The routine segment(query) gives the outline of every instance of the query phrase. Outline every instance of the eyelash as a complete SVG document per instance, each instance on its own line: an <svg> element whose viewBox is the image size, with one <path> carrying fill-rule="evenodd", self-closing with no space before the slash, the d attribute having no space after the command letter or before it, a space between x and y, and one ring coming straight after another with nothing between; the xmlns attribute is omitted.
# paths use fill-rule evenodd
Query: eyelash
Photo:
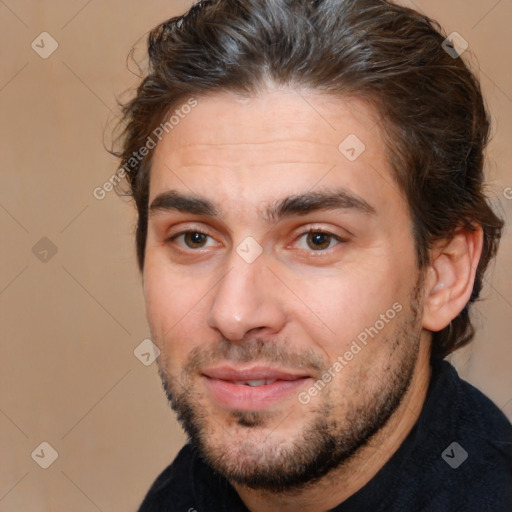
<svg viewBox="0 0 512 512"><path fill-rule="evenodd" d="M182 231L169 237L166 241L166 243L170 243L175 241L175 240L181 236L183 236L190 233L195 234L199 234L212 238L209 234L202 231L198 229L194 229L192 230L188 230ZM195 250L195 249L188 248L184 250L196 251Z"/></svg>
<svg viewBox="0 0 512 512"><path fill-rule="evenodd" d="M331 238L331 241L334 240L338 242L335 246L345 242L347 242L347 240L340 236L323 229L319 228L312 228L301 234L298 238L298 240L302 239L302 238L311 234L320 234L325 235ZM313 253L323 253L333 248L334 247L329 247L326 249L310 250L304 249L305 251Z"/></svg>
<svg viewBox="0 0 512 512"><path fill-rule="evenodd" d="M296 240L300 240L305 236L312 234L322 234L330 237L339 243L335 244L338 245L347 242L348 240L340 236L326 230L319 228L312 228L304 232L299 235ZM171 236L166 240L166 243L173 243L181 236L192 233L193 234L200 234L210 238L212 238L209 234L199 229L194 229L192 230L188 230L182 231ZM333 248L334 247L329 247L326 249L310 250L304 249L300 249L312 253L324 253ZM183 250L188 251L196 252L200 249L203 249L203 247L196 249L187 247Z"/></svg>

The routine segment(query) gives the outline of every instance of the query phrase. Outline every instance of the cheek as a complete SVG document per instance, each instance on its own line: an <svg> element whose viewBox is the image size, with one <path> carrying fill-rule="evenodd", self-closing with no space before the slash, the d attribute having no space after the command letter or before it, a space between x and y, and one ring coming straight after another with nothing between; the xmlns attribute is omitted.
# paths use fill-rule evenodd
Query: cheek
<svg viewBox="0 0 512 512"><path fill-rule="evenodd" d="M296 318L310 339L315 340L317 345L332 359L343 353L360 334L378 322L379 336L387 334L395 322L391 320L382 325L381 315L386 316L386 320L396 317L394 308L401 308L397 304L404 306L408 289L403 281L395 278L399 274L391 270L390 265L384 266L381 261L379 266L374 266L371 273L367 265L337 270L311 280L296 280L295 290L302 303L296 307Z"/></svg>
<svg viewBox="0 0 512 512"><path fill-rule="evenodd" d="M201 325L206 325L205 320L206 314L204 309L208 299L207 295L208 289L203 287L199 282L161 265L152 265L150 260L144 272L144 292L147 315L153 338L161 350L176 355L180 352L187 350L198 337L198 331ZM173 343L173 339L180 342Z"/></svg>

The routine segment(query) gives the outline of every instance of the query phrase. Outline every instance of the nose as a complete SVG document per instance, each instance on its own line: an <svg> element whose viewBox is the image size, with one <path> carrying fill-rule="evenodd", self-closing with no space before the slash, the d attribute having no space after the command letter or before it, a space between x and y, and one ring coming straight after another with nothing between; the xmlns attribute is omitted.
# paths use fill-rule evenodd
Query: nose
<svg viewBox="0 0 512 512"><path fill-rule="evenodd" d="M214 296L207 318L208 326L220 332L225 339L235 342L241 341L251 333L270 334L279 332L284 326L286 319L284 304L279 295L281 291L275 277L266 266L264 254L250 264L245 261L234 251L230 261L229 270L215 289Z"/></svg>

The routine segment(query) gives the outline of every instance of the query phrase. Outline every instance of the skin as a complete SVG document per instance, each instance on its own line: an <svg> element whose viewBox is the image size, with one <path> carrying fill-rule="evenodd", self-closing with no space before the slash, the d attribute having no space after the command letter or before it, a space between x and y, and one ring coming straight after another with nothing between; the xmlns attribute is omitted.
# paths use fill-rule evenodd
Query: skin
<svg viewBox="0 0 512 512"><path fill-rule="evenodd" d="M147 314L154 341L162 352L157 362L166 388L192 407L205 452L229 477L238 467L247 474L276 464L276 460L295 460L305 433L322 421L331 434L358 437L352 425L358 417L371 423L369 408L379 408L387 392L400 395L380 429L340 465L313 482L278 492L230 479L249 510L318 511L333 508L366 484L400 446L419 416L429 383L431 331L443 329L468 301L481 248L481 232L458 231L452 240L439 242L432 251L432 265L422 273L417 267L408 204L395 183L375 113L364 101L353 98L334 98L311 92L270 88L261 94L244 98L231 93L218 93L198 98L198 105L158 143L152 161L149 205L162 193L174 191L207 199L220 211L217 217L162 208L150 210L143 277ZM213 398L202 371L209 365L251 359L260 364L308 373L309 378L290 394L260 411L228 409ZM371 214L353 209L322 209L277 219L269 218L266 208L282 198L313 191L333 191L341 187L364 199L376 212ZM346 351L364 329L375 324L396 302L403 307L335 376L307 405L298 400L299 393L308 390ZM350 134L356 134L367 148L355 161L349 161L337 147ZM235 250L249 237L256 240L263 252L249 264ZM326 248L313 250L307 231L331 232L335 237L317 238ZM206 233L209 237L182 235L185 231Z"/></svg>

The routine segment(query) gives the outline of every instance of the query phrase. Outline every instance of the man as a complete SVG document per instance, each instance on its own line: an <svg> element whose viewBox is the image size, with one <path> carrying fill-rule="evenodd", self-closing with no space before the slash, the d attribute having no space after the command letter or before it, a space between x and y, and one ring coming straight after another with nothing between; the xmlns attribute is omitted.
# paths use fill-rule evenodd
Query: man
<svg viewBox="0 0 512 512"><path fill-rule="evenodd" d="M474 336L468 309L479 296L485 269L495 255L503 224L490 207L483 192L483 153L490 127L478 83L457 53L457 42L445 41L436 24L417 12L379 0L215 0L197 3L185 16L169 20L153 30L148 38L149 70L132 101L126 105L122 165L138 209L137 248L152 338L160 352L158 363L164 389L190 440L150 489L139 511L431 511L512 511L512 427L500 409L460 377L443 358Z"/></svg>

